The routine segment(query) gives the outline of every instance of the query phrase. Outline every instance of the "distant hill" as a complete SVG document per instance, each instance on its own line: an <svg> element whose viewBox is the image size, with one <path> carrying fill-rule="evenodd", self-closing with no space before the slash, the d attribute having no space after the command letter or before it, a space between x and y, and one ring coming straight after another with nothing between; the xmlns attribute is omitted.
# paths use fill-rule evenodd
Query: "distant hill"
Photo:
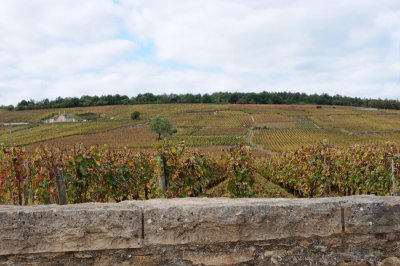
<svg viewBox="0 0 400 266"><path fill-rule="evenodd" d="M30 151L41 145L71 147L78 143L86 145L102 145L107 144L110 148L121 149L125 147L143 150L153 149L157 143L156 134L149 131L149 120L156 115L168 117L177 129L177 133L172 136L170 140L176 143L184 141L188 147L202 151L217 153L240 141L251 146L254 156L263 157L279 152L297 149L303 146L327 142L336 146L348 147L355 144L384 146L388 143L400 143L400 111L357 107L350 107L331 105L224 104L137 104L133 105L119 105L84 107L77 107L65 109L47 109L12 111L0 111L0 144L8 146L11 131L4 123L28 122L30 124L16 125L11 128L12 145L24 146ZM68 117L75 117L77 121L66 123L44 123L47 119L55 118L65 111ZM130 115L135 111L140 112L140 120L131 120Z"/></svg>

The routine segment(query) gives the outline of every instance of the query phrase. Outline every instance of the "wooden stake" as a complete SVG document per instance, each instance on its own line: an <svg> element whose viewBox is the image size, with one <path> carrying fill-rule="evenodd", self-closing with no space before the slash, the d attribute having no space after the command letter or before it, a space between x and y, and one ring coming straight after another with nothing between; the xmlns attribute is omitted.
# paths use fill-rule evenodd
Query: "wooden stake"
<svg viewBox="0 0 400 266"><path fill-rule="evenodd" d="M26 177L24 181L24 205L28 205L29 199L29 182L30 174L28 162L29 161L25 161L24 166L27 173Z"/></svg>
<svg viewBox="0 0 400 266"><path fill-rule="evenodd" d="M54 164L53 168L55 175L56 179L56 183L58 192L59 205L66 205L67 203L67 198L66 193L65 182L62 173L58 167L58 164Z"/></svg>
<svg viewBox="0 0 400 266"><path fill-rule="evenodd" d="M391 173L392 180L393 192L393 196L396 196L397 195L396 191L396 187L394 177L394 157L392 157L392 175Z"/></svg>
<svg viewBox="0 0 400 266"><path fill-rule="evenodd" d="M159 183L159 187L162 193L164 193L166 189L165 175L164 162L160 155L157 159L159 172L158 175Z"/></svg>

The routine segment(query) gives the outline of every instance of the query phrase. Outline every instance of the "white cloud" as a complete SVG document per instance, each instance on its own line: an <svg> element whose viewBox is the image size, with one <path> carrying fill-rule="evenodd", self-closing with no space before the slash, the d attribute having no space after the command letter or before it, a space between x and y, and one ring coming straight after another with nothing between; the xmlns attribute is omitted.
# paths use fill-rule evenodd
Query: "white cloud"
<svg viewBox="0 0 400 266"><path fill-rule="evenodd" d="M110 40L108 41L84 44L80 45L72 44L59 44L51 47L47 50L43 52L32 54L27 54L22 58L20 63L21 71L24 76L43 76L50 78L57 78L85 71L94 70L104 67L113 62L115 59L122 58L134 48L134 44L130 41L124 40Z"/></svg>
<svg viewBox="0 0 400 266"><path fill-rule="evenodd" d="M223 90L239 91L288 90L312 93L326 93L365 97L400 98L400 2L396 0L331 1L307 0L302 1L290 0L275 1L269 0L147 0L122 0L117 4L110 0L63 0L53 1L3 0L0 4L0 104L14 104L23 99L37 99L73 96L115 93L133 95L144 92L163 93L202 93Z"/></svg>

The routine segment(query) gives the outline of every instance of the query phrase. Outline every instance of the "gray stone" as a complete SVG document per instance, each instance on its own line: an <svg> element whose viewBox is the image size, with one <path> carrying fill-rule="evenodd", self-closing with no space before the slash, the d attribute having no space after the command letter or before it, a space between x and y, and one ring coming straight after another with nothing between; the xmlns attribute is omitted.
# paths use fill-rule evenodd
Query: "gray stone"
<svg viewBox="0 0 400 266"><path fill-rule="evenodd" d="M202 244L223 242L254 241L292 237L326 236L341 233L341 216L339 203L331 199L262 199L198 198L188 198L184 199L159 199L140 202L125 202L124 204L143 207L144 227L144 245L173 245L191 243Z"/></svg>
<svg viewBox="0 0 400 266"><path fill-rule="evenodd" d="M214 254L197 252L189 251L184 251L182 254L182 259L185 261L190 261L194 265L233 265L248 262L252 260L254 255L252 251L248 250L244 250L246 251L228 252L230 253Z"/></svg>
<svg viewBox="0 0 400 266"><path fill-rule="evenodd" d="M399 197L354 196L352 197L309 199L263 199L195 198L141 201L129 201L117 204L86 204L63 206L54 205L25 207L11 206L0 206L0 265L161 265L228 265L232 264L269 265L399 265L400 251L400 230Z"/></svg>
<svg viewBox="0 0 400 266"><path fill-rule="evenodd" d="M400 258L394 257L390 257L388 258L387 258L383 260L379 263L379 266L396 266L400 265Z"/></svg>
<svg viewBox="0 0 400 266"><path fill-rule="evenodd" d="M344 224L346 233L368 234L375 233L384 233L400 231L400 197L394 197L372 196L362 195L364 196L356 196L341 198L337 198L345 201L342 204L344 211Z"/></svg>
<svg viewBox="0 0 400 266"><path fill-rule="evenodd" d="M89 203L87 204L71 205L57 206L59 205L36 206L0 206L0 255L29 253L50 252L77 251L108 249L135 248L142 246L142 229L141 210L134 206L129 206L121 204L111 204Z"/></svg>

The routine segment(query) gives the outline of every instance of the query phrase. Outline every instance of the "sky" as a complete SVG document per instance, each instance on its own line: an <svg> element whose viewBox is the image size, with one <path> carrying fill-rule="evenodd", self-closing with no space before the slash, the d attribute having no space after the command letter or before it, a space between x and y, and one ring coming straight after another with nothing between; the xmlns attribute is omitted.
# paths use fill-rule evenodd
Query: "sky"
<svg viewBox="0 0 400 266"><path fill-rule="evenodd" d="M96 95L117 94L132 96L148 92L155 94L172 93L211 93L219 91L243 92L284 91L350 96L355 97L400 99L400 0L176 0L0 0L0 105L16 104L22 100L42 100L46 98L92 96Z"/></svg>

